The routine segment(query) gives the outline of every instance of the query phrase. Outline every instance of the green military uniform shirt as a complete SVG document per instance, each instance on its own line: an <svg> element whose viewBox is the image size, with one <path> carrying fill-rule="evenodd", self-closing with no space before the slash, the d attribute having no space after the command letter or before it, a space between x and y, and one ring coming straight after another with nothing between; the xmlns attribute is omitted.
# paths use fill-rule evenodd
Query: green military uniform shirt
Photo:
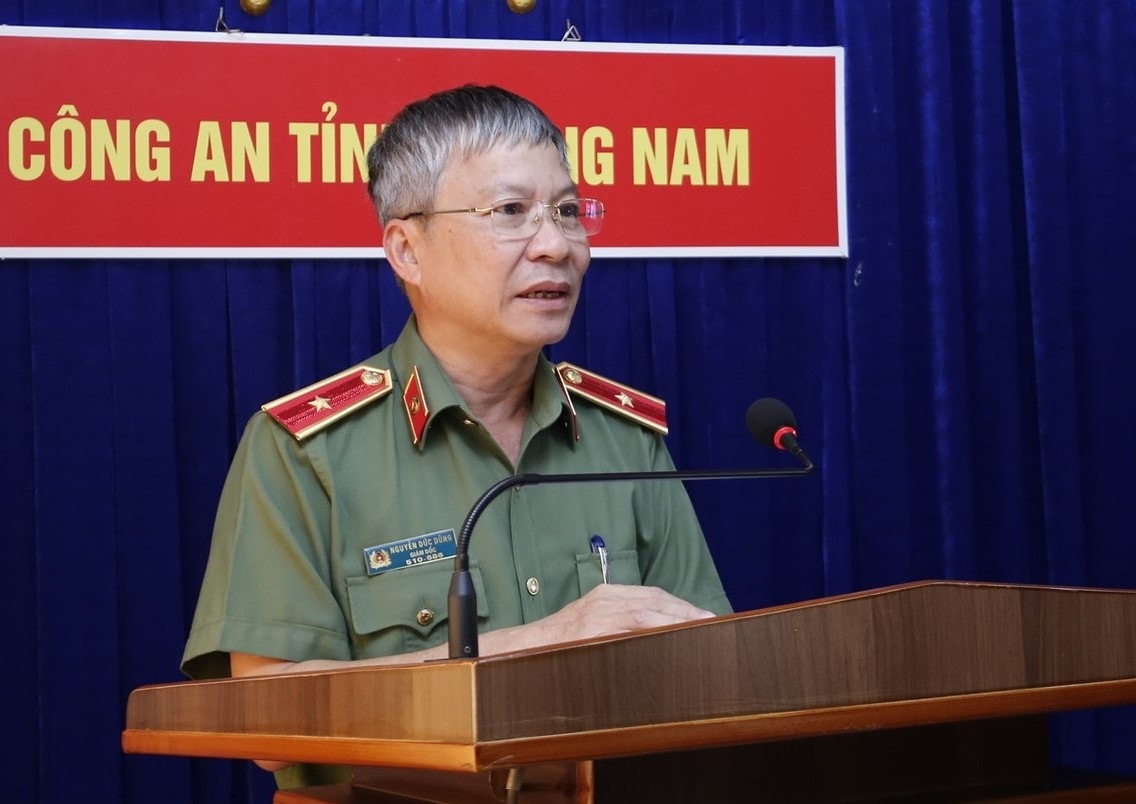
<svg viewBox="0 0 1136 804"><path fill-rule="evenodd" d="M228 676L228 653L233 651L297 661L315 658L345 660L410 652L446 642L446 601L453 561L443 560L368 575L367 550L406 539L460 528L472 504L490 486L515 472L550 474L674 469L661 436L633 420L584 400L569 401L553 367L541 356L535 378L531 411L522 436L519 464L514 467L489 434L470 414L419 335L413 316L396 342L366 364L389 372L393 391L300 441L264 413L252 416L237 451L220 502L208 565L182 666L194 678ZM471 536L470 555L481 632L531 622L552 614L602 582L598 560L589 547L592 535L601 534L609 551L609 582L658 586L695 605L721 614L731 610L686 492L678 481L522 485L505 493L486 508ZM416 373L425 407L415 420L402 396Z"/></svg>

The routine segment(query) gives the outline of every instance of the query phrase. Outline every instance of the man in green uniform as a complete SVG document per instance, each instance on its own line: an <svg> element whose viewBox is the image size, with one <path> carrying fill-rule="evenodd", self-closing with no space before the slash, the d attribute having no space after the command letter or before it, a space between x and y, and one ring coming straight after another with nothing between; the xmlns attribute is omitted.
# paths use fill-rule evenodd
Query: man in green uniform
<svg viewBox="0 0 1136 804"><path fill-rule="evenodd" d="M370 190L382 225L384 250L414 312L396 343L361 365L269 404L249 422L225 485L198 607L183 659L183 669L195 678L328 669L350 665L421 661L446 656L446 596L456 535L470 507L483 491L508 475L665 470L674 468L663 441L666 411L661 401L570 365L551 366L541 349L566 335L590 258L588 237L600 231L604 210L600 201L576 198L561 133L534 104L499 88L467 86L435 95L404 108L369 152ZM731 610L686 493L677 481L535 485L515 488L488 506L473 535L470 552L483 655L708 617ZM609 561L603 570L591 543L600 535Z"/></svg>

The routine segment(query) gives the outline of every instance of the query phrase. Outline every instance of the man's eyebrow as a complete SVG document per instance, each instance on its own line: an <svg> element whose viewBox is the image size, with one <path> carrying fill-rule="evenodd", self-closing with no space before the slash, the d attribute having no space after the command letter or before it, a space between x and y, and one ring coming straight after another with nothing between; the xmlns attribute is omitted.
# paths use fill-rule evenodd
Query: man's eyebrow
<svg viewBox="0 0 1136 804"><path fill-rule="evenodd" d="M532 191L530 186L510 183L501 185L496 185L491 189L495 201L504 198L530 198ZM553 195L554 198L572 198L577 196L578 186L573 182L569 182Z"/></svg>

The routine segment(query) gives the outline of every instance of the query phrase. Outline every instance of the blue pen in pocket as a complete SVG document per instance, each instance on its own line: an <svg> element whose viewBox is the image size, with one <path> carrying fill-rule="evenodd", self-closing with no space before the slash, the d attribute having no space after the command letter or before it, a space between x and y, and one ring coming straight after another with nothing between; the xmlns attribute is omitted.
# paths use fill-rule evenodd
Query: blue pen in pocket
<svg viewBox="0 0 1136 804"><path fill-rule="evenodd" d="M600 535L593 535L590 541L591 551L599 556L599 560L604 585L608 583L608 559L606 547L604 540Z"/></svg>

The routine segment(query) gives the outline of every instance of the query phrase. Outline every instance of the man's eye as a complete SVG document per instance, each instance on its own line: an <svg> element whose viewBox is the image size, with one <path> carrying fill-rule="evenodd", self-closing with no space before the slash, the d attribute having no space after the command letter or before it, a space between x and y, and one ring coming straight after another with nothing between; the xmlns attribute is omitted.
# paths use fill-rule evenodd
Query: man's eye
<svg viewBox="0 0 1136 804"><path fill-rule="evenodd" d="M506 202L498 205L494 208L494 212L502 215L509 216L524 215L526 211L524 202L517 201L515 202Z"/></svg>
<svg viewBox="0 0 1136 804"><path fill-rule="evenodd" d="M561 218L578 218L581 212L579 202L564 202L559 205L559 210Z"/></svg>

